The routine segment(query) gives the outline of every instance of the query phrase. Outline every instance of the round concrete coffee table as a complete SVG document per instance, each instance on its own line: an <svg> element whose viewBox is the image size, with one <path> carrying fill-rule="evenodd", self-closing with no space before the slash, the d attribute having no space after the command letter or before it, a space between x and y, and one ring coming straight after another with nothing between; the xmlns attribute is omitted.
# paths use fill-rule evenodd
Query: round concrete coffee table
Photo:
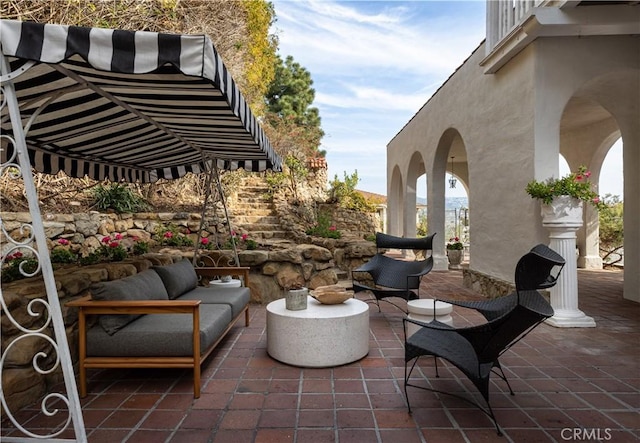
<svg viewBox="0 0 640 443"><path fill-rule="evenodd" d="M364 358L369 353L369 306L365 302L352 298L340 304L323 305L309 295L307 309L294 311L285 309L285 299L275 300L267 305L266 329L267 333L267 349L270 357L287 364L303 367L329 367L342 365Z"/></svg>
<svg viewBox="0 0 640 443"><path fill-rule="evenodd" d="M448 325L453 325L453 319L451 315L453 308L452 304L432 299L419 299L415 300L412 300L407 303L408 314L408 318L426 323L435 320ZM412 323L407 323L407 336L411 335L421 328L419 326Z"/></svg>

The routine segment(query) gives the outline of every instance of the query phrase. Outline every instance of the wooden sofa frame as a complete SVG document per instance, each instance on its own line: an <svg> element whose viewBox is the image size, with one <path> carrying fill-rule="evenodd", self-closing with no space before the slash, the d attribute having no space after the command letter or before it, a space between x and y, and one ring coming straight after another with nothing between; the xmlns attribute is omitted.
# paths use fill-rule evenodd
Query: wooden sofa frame
<svg viewBox="0 0 640 443"><path fill-rule="evenodd" d="M245 328L249 326L250 319L248 305L231 321L218 340L201 353L200 348L200 300L156 300L134 301L94 301L89 295L67 303L66 307L78 307L79 387L80 397L84 398L87 394L87 368L193 368L194 398L200 398L201 372L201 364L213 351L244 313L245 321ZM87 316L106 314L188 314L192 314L193 336L193 356L167 357L87 357ZM214 268L195 268L198 278L210 278L218 276L228 275L241 278L245 287L249 287L249 267L234 267Z"/></svg>

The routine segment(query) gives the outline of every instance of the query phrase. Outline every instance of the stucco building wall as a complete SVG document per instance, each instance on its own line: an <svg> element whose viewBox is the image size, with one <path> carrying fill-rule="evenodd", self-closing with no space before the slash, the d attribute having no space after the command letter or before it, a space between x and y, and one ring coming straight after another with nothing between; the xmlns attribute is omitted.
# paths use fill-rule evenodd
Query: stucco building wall
<svg viewBox="0 0 640 443"><path fill-rule="evenodd" d="M542 180L558 174L558 153L562 153L573 171L582 163L593 170L596 183L606 153L621 134L624 142L625 185L625 264L638 264L638 226L631 226L631 220L638 220L638 178L630 171L639 169L640 111L640 40L635 36L592 36L588 37L549 37L536 39L494 74L485 74L481 62L485 55L484 42L387 145L387 164L390 234L411 235L410 220L414 220L416 170L426 173L430 232L444 233L444 198L447 164L453 152L462 152L465 160L456 164L456 176L468 189L471 220L469 269L504 280L513 281L513 269L518 258L537 243L548 243L548 233L541 225L540 204L525 193L525 186L532 179ZM578 246L583 256L597 255L597 213L587 208L585 227L578 234ZM441 234L435 242L436 269L446 269L445 239ZM627 273L625 277L625 297L633 298L632 290L637 293L640 282L635 282L635 290L626 281L639 278Z"/></svg>

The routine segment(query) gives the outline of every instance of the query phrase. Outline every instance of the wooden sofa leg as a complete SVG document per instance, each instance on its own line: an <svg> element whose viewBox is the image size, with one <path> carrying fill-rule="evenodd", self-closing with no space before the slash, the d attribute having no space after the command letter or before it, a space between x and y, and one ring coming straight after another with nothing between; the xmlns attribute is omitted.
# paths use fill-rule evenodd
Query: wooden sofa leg
<svg viewBox="0 0 640 443"><path fill-rule="evenodd" d="M200 398L200 387L201 379L200 368L199 364L195 364L197 365L194 365L194 372L193 376L194 382L194 398Z"/></svg>
<svg viewBox="0 0 640 443"><path fill-rule="evenodd" d="M85 362L86 354L86 317L83 309L80 307L78 318L78 349L79 353L78 357L79 379L79 394L82 399L87 396L87 382Z"/></svg>
<svg viewBox="0 0 640 443"><path fill-rule="evenodd" d="M249 309L247 305L245 308L245 327L248 327L250 323L250 320Z"/></svg>
<svg viewBox="0 0 640 443"><path fill-rule="evenodd" d="M81 398L85 398L87 394L86 379L86 369L84 366L83 362L79 362L79 394Z"/></svg>

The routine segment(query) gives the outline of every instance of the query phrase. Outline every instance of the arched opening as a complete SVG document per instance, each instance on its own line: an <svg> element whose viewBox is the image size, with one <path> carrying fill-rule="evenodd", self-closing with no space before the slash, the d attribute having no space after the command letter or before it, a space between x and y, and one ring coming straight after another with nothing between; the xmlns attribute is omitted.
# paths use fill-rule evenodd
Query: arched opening
<svg viewBox="0 0 640 443"><path fill-rule="evenodd" d="M442 135L437 150L434 171L442 171L441 175L435 175L432 183L435 189L430 194L436 208L441 208L442 214L441 218L436 214L432 214L430 206L428 217L430 224L433 219L436 224L431 230L442 234L438 241L444 244L445 253L449 255L447 251L452 244L460 242L464 245L463 262L468 261L470 257L471 229L471 215L469 205L469 168L466 147L462 137L456 129L450 128ZM459 264L453 263L449 266L456 268Z"/></svg>
<svg viewBox="0 0 640 443"><path fill-rule="evenodd" d="M391 176L389 187L387 217L388 221L387 226L387 232L393 235L400 236L402 227L402 209L404 206L404 195L402 175L398 166L396 165L393 169Z"/></svg>
<svg viewBox="0 0 640 443"><path fill-rule="evenodd" d="M610 112L598 102L581 96L571 98L565 108L562 118L561 125L559 174L563 176L583 165L590 169L592 182L596 191L603 197L608 194L604 201L613 202L615 194L622 201L623 187L622 145L618 123ZM600 234L600 219L598 211L587 203L584 208L584 224L577 233L576 244L578 251L578 268L603 269L602 249L617 248L608 239L601 249ZM611 227L606 217L604 231L608 232ZM607 168L604 167L606 158L612 159L607 162ZM612 179L617 183L613 186Z"/></svg>
<svg viewBox="0 0 640 443"><path fill-rule="evenodd" d="M607 226L601 226L600 216L598 222L598 244L599 254L602 259L602 266L624 266L624 254L622 230L623 217L624 189L623 164L623 150L622 139L618 138L612 146L607 150L598 175L599 179L597 186L599 194L609 206L613 206L612 211L606 217ZM572 172L565 158L560 153L559 160L559 175L563 176ZM585 260L579 260L578 267L586 267Z"/></svg>

